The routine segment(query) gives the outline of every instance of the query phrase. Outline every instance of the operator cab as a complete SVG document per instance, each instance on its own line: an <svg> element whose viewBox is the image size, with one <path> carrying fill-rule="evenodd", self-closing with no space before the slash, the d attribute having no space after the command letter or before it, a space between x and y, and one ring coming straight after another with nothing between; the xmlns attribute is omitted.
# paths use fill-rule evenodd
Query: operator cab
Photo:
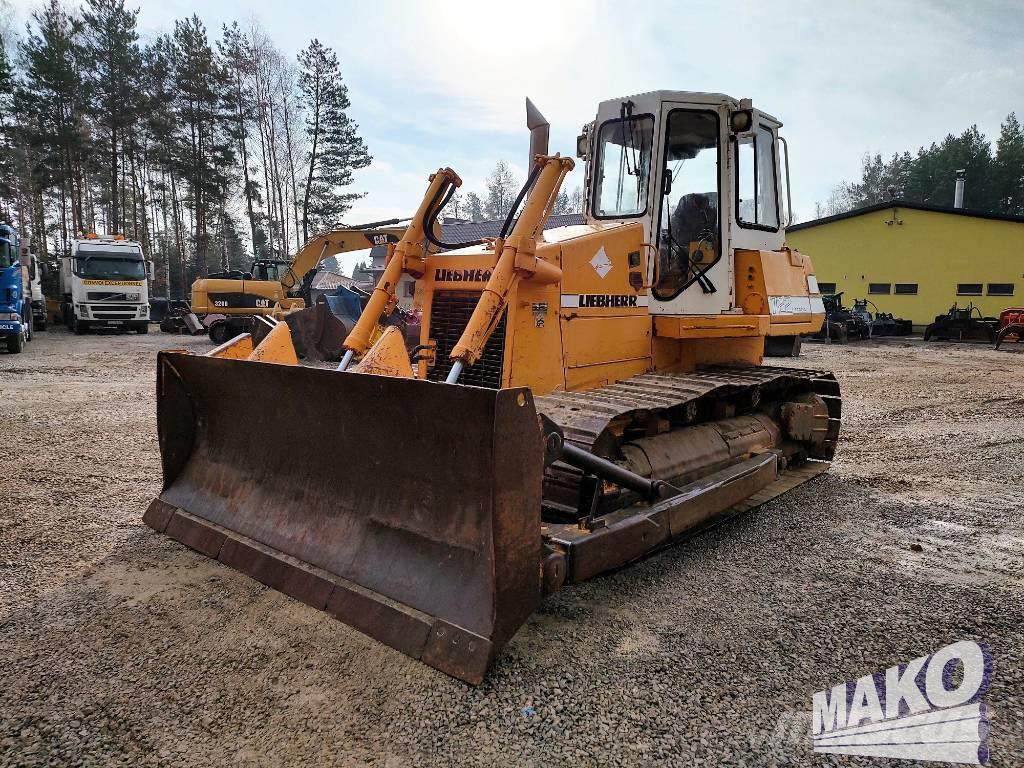
<svg viewBox="0 0 1024 768"><path fill-rule="evenodd" d="M287 268L288 262L281 260L257 260L252 263L251 268L251 279L255 280L264 281L280 282L281 278L288 272Z"/></svg>
<svg viewBox="0 0 1024 768"><path fill-rule="evenodd" d="M779 250L783 245L787 220L780 203L784 181L788 192L788 157L780 164L778 120L753 108L748 100L737 100L722 94L658 91L601 103L596 120L585 127L578 141L578 155L586 160L586 218L590 223L642 221L646 239L653 247L647 270L653 298L649 311L656 314L717 314L735 309L733 251L738 248Z"/></svg>

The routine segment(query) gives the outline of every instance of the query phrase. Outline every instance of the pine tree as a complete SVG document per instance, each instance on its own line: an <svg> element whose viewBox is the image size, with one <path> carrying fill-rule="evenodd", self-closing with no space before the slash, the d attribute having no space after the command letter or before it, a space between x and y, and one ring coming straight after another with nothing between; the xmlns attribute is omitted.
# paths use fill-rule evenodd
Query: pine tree
<svg viewBox="0 0 1024 768"><path fill-rule="evenodd" d="M572 212L569 194L564 189L559 192L552 208L552 213L558 215L564 215Z"/></svg>
<svg viewBox="0 0 1024 768"><path fill-rule="evenodd" d="M252 98L248 83L252 70L252 50L249 40L235 21L230 26L224 25L222 40L218 42L218 48L224 67L228 87L226 92L228 109L231 115L229 135L237 144L237 151L243 178L242 193L245 200L254 255L262 253L268 240L267 235L259 225L254 206L262 203L258 181L251 176L249 163L248 132L253 117Z"/></svg>
<svg viewBox="0 0 1024 768"><path fill-rule="evenodd" d="M82 49L88 100L88 113L98 130L98 138L107 159L107 194L109 202L108 232L119 232L123 230L121 193L123 173L119 163L131 134L135 130L141 109L139 79L142 69L142 60L136 25L138 11L125 9L124 0L89 0L83 12L83 21L89 31Z"/></svg>
<svg viewBox="0 0 1024 768"><path fill-rule="evenodd" d="M466 201L465 206L466 210L466 214L470 221L477 222L484 220L484 207L480 196L475 192L469 192L466 196Z"/></svg>
<svg viewBox="0 0 1024 768"><path fill-rule="evenodd" d="M499 160L486 181L487 196L484 212L487 218L492 220L506 218L519 191L519 185L507 162L503 160Z"/></svg>
<svg viewBox="0 0 1024 768"><path fill-rule="evenodd" d="M81 128L84 122L84 87L82 76L81 22L68 15L57 0L51 0L46 6L34 12L26 37L19 46L24 75L16 90L16 111L20 116L20 142L33 157L30 182L36 210L45 231L43 193L53 191L57 198L58 229L63 249L67 248L71 234L92 227L91 215L88 222L85 209L86 182L82 159L88 150L87 135Z"/></svg>
<svg viewBox="0 0 1024 768"><path fill-rule="evenodd" d="M1024 215L1024 130L1012 111L1001 125L1000 137L997 141L994 174L995 195L998 212L1014 215Z"/></svg>
<svg viewBox="0 0 1024 768"><path fill-rule="evenodd" d="M211 247L209 231L212 213L220 209L220 202L228 185L227 175L234 165L234 154L226 133L227 117L222 110L226 88L224 72L212 49L204 26L197 15L188 19L176 22L174 35L176 106L177 120L183 133L185 152L184 165L191 198L196 267L201 275L205 275L211 263L220 263L221 257Z"/></svg>
<svg viewBox="0 0 1024 768"><path fill-rule="evenodd" d="M298 55L300 71L298 84L303 96L303 106L306 111L306 131L310 144L306 159L307 168L302 207L303 237L308 240L310 229L322 227L338 221L363 194L341 192L352 183L354 170L369 166L372 158L358 132L358 126L345 114L350 105L347 88L343 82L336 54L314 38L308 47Z"/></svg>
<svg viewBox="0 0 1024 768"><path fill-rule="evenodd" d="M577 185L573 190L570 196L570 212L579 214L583 213L583 194L581 186Z"/></svg>
<svg viewBox="0 0 1024 768"><path fill-rule="evenodd" d="M17 123L14 119L15 111L12 70L6 51L6 40L0 37L0 217L7 221L14 221L14 209L18 207L18 198L24 191L19 185L19 155Z"/></svg>

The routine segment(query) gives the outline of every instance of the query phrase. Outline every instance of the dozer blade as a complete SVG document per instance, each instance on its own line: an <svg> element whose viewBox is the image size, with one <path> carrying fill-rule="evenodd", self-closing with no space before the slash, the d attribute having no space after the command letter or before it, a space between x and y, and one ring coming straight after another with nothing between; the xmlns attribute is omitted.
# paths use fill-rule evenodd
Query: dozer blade
<svg viewBox="0 0 1024 768"><path fill-rule="evenodd" d="M543 448L532 396L527 389L492 390L362 374L163 352L158 357L158 427L164 478L163 491L146 512L145 523L191 547L335 617L374 638L468 683L479 684L491 659L536 607L541 597L541 500Z"/></svg>

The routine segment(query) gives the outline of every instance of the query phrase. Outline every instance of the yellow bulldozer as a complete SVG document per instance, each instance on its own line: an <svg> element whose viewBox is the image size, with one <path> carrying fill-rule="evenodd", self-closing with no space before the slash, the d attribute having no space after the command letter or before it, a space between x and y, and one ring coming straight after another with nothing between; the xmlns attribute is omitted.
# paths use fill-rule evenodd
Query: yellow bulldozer
<svg viewBox="0 0 1024 768"><path fill-rule="evenodd" d="M841 403L838 384L830 372L761 366L766 337L795 339L819 328L825 314L810 258L785 245L787 168L779 121L745 101L718 94L659 91L604 102L578 139L578 155L586 161L586 224L545 230L545 223L573 160L547 153L544 122L532 111L531 173L498 238L474 243L443 243L433 225L461 181L453 169L439 169L345 344L339 370L299 366L283 324L257 346L243 334L205 356L166 351L158 359L158 422L165 486L143 516L148 525L461 680L478 685L493 659L548 592L628 564L792 488L827 469L839 436ZM423 311L419 345L408 351L397 329L380 327L396 306L395 286L404 274L416 279L415 303ZM298 424L307 435L286 460L258 448L267 435L287 432ZM253 412L252 401L275 404Z"/></svg>
<svg viewBox="0 0 1024 768"><path fill-rule="evenodd" d="M214 344L220 344L240 333L253 331L255 317L283 318L287 313L303 309L308 305L309 284L318 265L326 258L355 250L397 244L405 230L400 219L390 219L357 226L339 226L316 235L304 244L289 260L260 258L253 261L248 271L234 270L196 279L191 288L191 311L201 318L210 315L224 315L209 324L208 333Z"/></svg>

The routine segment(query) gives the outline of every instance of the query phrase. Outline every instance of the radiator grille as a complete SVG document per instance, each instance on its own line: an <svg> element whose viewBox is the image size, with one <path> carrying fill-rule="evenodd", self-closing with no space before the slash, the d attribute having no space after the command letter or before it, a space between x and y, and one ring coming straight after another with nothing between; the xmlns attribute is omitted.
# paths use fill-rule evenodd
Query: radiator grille
<svg viewBox="0 0 1024 768"><path fill-rule="evenodd" d="M436 341L436 364L428 373L428 379L435 381L444 381L452 366L449 356L462 334L480 297L480 293L448 292L436 292L432 300L430 322L430 337ZM501 388L505 336L506 316L504 313L485 347L482 355L475 365L464 370L459 382L468 385L496 389Z"/></svg>
<svg viewBox="0 0 1024 768"><path fill-rule="evenodd" d="M112 291L88 291L86 297L88 301L124 301L128 300L128 292L122 291L118 292ZM139 292L138 288L130 293L135 293L137 299Z"/></svg>

